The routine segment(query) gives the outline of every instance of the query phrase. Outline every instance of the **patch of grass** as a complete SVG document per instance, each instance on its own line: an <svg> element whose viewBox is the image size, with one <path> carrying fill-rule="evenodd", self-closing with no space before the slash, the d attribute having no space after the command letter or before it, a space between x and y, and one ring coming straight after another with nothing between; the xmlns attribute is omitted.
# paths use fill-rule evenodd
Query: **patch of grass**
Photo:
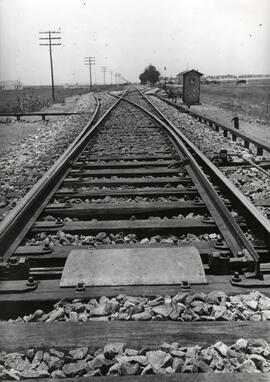
<svg viewBox="0 0 270 382"><path fill-rule="evenodd" d="M0 113L19 112L31 112L38 111L44 107L49 107L52 103L51 92L51 88L46 86L41 87L26 87L22 90L18 90L0 91ZM89 92L89 89L85 87L71 88L55 87L55 102L60 103L64 102L65 98L75 95L80 95Z"/></svg>
<svg viewBox="0 0 270 382"><path fill-rule="evenodd" d="M237 85L233 84L229 85L212 85L201 85L201 99L202 103L208 103L251 117L268 122L270 121L270 85Z"/></svg>
<svg viewBox="0 0 270 382"><path fill-rule="evenodd" d="M53 103L63 103L66 97L70 97L74 95L81 95L89 92L89 87L86 86L73 88L64 88L60 86L55 86L55 102L52 101L51 90L51 86L34 86L32 87L24 87L23 90L18 90L0 91L0 113L34 112L40 110L44 107L49 107ZM95 85L92 90L96 92L100 91L121 90L123 86L107 85Z"/></svg>

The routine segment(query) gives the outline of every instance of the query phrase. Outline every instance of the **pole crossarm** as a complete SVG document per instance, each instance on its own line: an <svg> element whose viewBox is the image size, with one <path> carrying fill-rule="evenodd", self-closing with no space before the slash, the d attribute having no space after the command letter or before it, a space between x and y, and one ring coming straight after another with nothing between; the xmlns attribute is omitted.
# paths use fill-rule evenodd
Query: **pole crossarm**
<svg viewBox="0 0 270 382"><path fill-rule="evenodd" d="M53 64L52 50L52 46L58 46L62 45L62 44L58 42L54 42L56 39L57 41L61 40L61 36L57 37L52 37L52 35L59 34L61 34L61 31L54 31L48 30L50 31L43 31L39 32L39 34L44 35L46 35L46 37L39 37L39 40L44 41L44 40L48 43L39 43L40 46L49 46L50 65L51 71L52 94L52 99L55 100L54 83Z"/></svg>
<svg viewBox="0 0 270 382"><path fill-rule="evenodd" d="M61 44L56 43L57 44L38 44L41 46L58 46L63 44L59 43Z"/></svg>
<svg viewBox="0 0 270 382"><path fill-rule="evenodd" d="M61 40L61 37L50 37L52 38L48 37L39 37L39 40Z"/></svg>

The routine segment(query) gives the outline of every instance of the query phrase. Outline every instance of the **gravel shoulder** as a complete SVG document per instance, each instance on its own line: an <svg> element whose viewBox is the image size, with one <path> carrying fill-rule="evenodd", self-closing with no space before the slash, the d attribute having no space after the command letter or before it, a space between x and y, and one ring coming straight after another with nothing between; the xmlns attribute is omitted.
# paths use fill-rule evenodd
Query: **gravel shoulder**
<svg viewBox="0 0 270 382"><path fill-rule="evenodd" d="M15 117L0 117L0 155L7 151L11 150L20 143L23 139L27 138L30 134L34 134L37 130L37 129L41 128L49 122L54 122L61 119L63 117L52 117L54 116L47 117L47 121L43 122L40 116L32 117L26 116L18 122ZM73 112L76 107L77 103L79 102L80 96L73 96L65 99L65 103L57 103L52 105L48 108L44 108L39 112Z"/></svg>

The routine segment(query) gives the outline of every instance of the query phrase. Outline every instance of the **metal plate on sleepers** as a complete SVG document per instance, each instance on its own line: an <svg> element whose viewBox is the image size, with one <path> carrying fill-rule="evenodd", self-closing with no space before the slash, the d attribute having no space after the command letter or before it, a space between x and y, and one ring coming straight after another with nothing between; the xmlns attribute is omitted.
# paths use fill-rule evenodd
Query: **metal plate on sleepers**
<svg viewBox="0 0 270 382"><path fill-rule="evenodd" d="M112 249L78 250L72 250L68 256L62 275L60 282L60 287L74 287L81 283L85 284L85 286L105 286L128 285L164 285L181 284L182 281L187 281L191 284L205 284L206 280L203 265L197 248L193 247L180 247L178 248L134 248Z"/></svg>

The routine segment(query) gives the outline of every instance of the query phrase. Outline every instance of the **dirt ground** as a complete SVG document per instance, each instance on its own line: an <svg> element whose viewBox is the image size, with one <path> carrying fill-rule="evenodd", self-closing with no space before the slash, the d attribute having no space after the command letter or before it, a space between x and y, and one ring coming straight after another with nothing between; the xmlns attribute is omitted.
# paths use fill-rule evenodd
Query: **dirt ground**
<svg viewBox="0 0 270 382"><path fill-rule="evenodd" d="M46 121L42 121L40 117L25 117L19 121L12 117L0 117L0 155L9 150L16 145L30 134L34 134L38 127L40 127L47 123ZM66 98L64 103L57 103L52 105L48 108L43 108L42 111L53 112L72 112L77 101L80 96L77 95ZM52 121L56 120L63 117L55 117L46 117L47 120Z"/></svg>

